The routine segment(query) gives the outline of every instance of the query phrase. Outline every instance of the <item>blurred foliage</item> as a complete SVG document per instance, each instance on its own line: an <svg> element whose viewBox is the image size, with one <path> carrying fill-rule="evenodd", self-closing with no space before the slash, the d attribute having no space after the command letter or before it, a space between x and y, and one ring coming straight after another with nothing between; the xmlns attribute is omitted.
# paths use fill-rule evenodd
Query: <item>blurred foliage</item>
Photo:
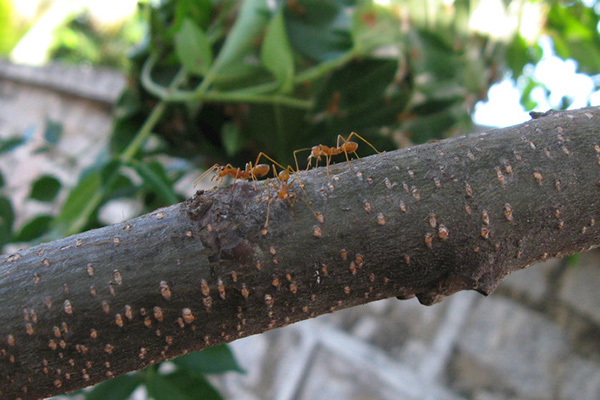
<svg viewBox="0 0 600 400"><path fill-rule="evenodd" d="M50 52L50 57L68 63L78 64L84 62L99 66L109 66L124 69L129 66L129 58L126 51L143 37L144 24L139 15L135 14L121 24L110 28L98 26L89 15L89 11L85 11L57 30Z"/></svg>
<svg viewBox="0 0 600 400"><path fill-rule="evenodd" d="M28 201L44 202L65 199L58 213L37 215L16 228L13 206L3 187L4 180L0 170L0 246L18 242L35 243L102 226L98 211L114 199L136 199L143 214L185 199L175 186L193 166L205 168L215 163L242 166L263 151L285 165L293 163L292 151L320 144L335 145L338 136L357 132L381 151L464 133L472 129L471 114L476 103L486 98L489 86L509 75L524 82L521 102L528 110L534 107L531 91L544 86L524 71L542 58L541 47L521 29L529 23L522 11L533 6L542 17L539 32L549 34L560 57L573 57L583 72L598 75L600 66L599 11L578 1L503 0L505 10L511 10L520 22L500 37L470 27L478 1L462 0L399 0L386 7L369 0L284 0L268 3L264 0L182 0L140 3L139 15L110 34L99 31L85 14L75 19L60 32L53 51L55 59L129 67L130 85L119 101L110 146L81 174L77 183L68 188L54 176L42 176L33 183ZM240 369L227 346L219 346L174 360L175 372L156 366L107 381L86 392L86 399L125 399L142 384L155 399L216 399L221 398L202 375ZM62 136L62 125L49 120L36 152L56 155ZM0 139L0 153L13 151L30 139L25 136ZM125 60L123 48L145 29L145 36ZM0 0L0 41L5 38L2 32L5 0ZM371 147L359 142L359 155L373 154ZM180 162L165 162L166 157Z"/></svg>
<svg viewBox="0 0 600 400"><path fill-rule="evenodd" d="M0 57L6 56L12 49L26 30L26 25L18 20L15 16L14 6L11 0L0 0Z"/></svg>

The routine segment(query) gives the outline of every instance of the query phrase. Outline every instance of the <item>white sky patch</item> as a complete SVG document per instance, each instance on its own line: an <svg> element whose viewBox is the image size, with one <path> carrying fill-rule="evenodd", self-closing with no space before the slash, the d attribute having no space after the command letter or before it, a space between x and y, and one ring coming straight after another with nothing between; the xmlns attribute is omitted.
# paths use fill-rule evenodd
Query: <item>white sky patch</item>
<svg viewBox="0 0 600 400"><path fill-rule="evenodd" d="M594 79L600 82L600 75L593 77L577 72L577 63L573 60L563 60L555 56L550 38L542 37L539 42L542 47L544 55L541 61L535 66L526 66L525 73L546 86L551 92L547 99L545 91L542 87L532 90L531 98L538 103L535 111L546 111L550 109L559 107L562 98L567 96L572 102L568 109L575 109L588 106L588 100L592 106L600 106L600 91L594 91ZM507 78L491 87L488 93L489 101L477 103L473 119L476 124L504 127L520 123L530 119L529 115L520 104L520 91L518 85L514 80Z"/></svg>
<svg viewBox="0 0 600 400"><path fill-rule="evenodd" d="M482 125L502 127L509 126L521 123L530 119L529 115L520 104L520 98L521 94L515 85L514 81L510 79L506 79L490 87L488 94L488 102L479 101L476 105L473 119L476 124Z"/></svg>

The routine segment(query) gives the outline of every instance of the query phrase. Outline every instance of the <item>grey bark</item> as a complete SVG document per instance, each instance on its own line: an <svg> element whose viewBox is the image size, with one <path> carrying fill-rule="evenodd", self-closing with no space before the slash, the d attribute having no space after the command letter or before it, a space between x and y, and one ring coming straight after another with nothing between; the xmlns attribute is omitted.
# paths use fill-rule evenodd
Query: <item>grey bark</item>
<svg viewBox="0 0 600 400"><path fill-rule="evenodd" d="M293 175L289 192L298 196L294 206L263 189L263 183L237 182L234 186L197 194L185 202L125 222L32 247L0 258L0 391L3 399L33 399L68 392L166 359L340 309L394 296L405 299L416 295L423 304L432 304L457 291L471 289L490 295L505 275L543 259L571 254L600 244L600 133L600 107L549 114L520 125L471 136L450 139L337 164ZM264 228L269 208L269 226Z"/></svg>

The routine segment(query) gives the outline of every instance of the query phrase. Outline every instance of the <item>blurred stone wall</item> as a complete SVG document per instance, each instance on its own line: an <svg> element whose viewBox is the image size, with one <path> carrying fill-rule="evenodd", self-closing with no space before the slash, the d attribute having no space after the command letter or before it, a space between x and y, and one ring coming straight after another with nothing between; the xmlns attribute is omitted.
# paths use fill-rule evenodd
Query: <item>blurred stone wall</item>
<svg viewBox="0 0 600 400"><path fill-rule="evenodd" d="M600 251L585 252L572 266L567 259L548 261L509 276L495 294L486 298L472 292L461 292L432 307L421 306L416 300L384 300L327 315L234 342L232 346L246 374L231 373L210 377L227 399L244 400L343 400L374 399L429 400L462 399L491 400L600 399ZM115 72L53 66L37 70L0 63L0 137L31 134L33 138L22 149L0 155L0 168L8 181L8 190L15 200L20 221L45 206L26 199L31 180L44 173L54 173L68 183L74 183L79 172L91 163L106 142L111 128L111 109L126 81ZM64 131L58 154L35 154L35 149L43 143L43 133L48 120L62 123Z"/></svg>

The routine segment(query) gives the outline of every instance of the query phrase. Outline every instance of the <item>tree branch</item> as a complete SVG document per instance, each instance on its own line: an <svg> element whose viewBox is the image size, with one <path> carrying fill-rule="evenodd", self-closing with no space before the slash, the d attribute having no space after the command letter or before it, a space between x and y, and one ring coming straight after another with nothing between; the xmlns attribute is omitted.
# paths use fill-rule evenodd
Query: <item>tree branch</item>
<svg viewBox="0 0 600 400"><path fill-rule="evenodd" d="M237 182L233 191L230 187L197 194L187 201L126 222L40 245L0 258L2 312L0 316L0 390L3 399L32 399L68 392L166 359L326 313L388 297L409 298L416 295L423 304L432 304L457 291L471 289L490 295L504 276L538 261L583 250L600 245L600 171L600 107L552 113L514 127L418 146L330 166L308 171L298 174L306 195L296 182L288 189L298 197L293 208L286 201L267 199L262 183ZM316 217L303 201L307 195ZM269 228L263 229L269 207Z"/></svg>

